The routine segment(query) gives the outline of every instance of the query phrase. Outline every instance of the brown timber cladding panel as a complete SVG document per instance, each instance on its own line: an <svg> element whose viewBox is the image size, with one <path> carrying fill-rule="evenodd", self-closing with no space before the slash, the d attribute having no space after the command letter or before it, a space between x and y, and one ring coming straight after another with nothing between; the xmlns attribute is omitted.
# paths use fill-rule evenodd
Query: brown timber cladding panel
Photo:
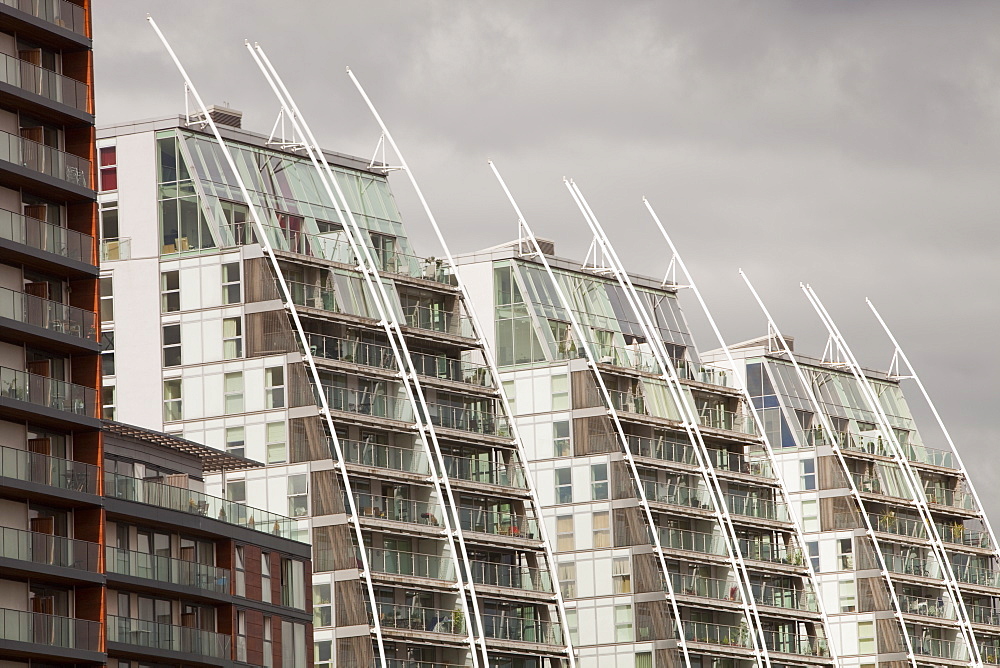
<svg viewBox="0 0 1000 668"><path fill-rule="evenodd" d="M818 457L818 464L819 486L821 490L840 489L849 488L843 469L838 458L832 455Z"/></svg>
<svg viewBox="0 0 1000 668"><path fill-rule="evenodd" d="M246 314L246 357L254 357L299 351L298 340L292 331L285 310Z"/></svg>
<svg viewBox="0 0 1000 668"><path fill-rule="evenodd" d="M354 553L353 544L348 528L346 524L313 527L313 572L342 570L357 567L357 559Z"/></svg>
<svg viewBox="0 0 1000 668"><path fill-rule="evenodd" d="M854 540L854 551L858 570L880 569L873 545L867 536L856 536Z"/></svg>
<svg viewBox="0 0 1000 668"><path fill-rule="evenodd" d="M337 638L337 654L336 659L338 668L370 668L375 662L372 643L368 635L343 638Z"/></svg>
<svg viewBox="0 0 1000 668"><path fill-rule="evenodd" d="M297 407L315 405L316 401L312 386L308 378L304 363L299 362L287 364L288 377L287 381L288 385L287 388L289 399L289 407Z"/></svg>
<svg viewBox="0 0 1000 668"><path fill-rule="evenodd" d="M311 416L303 418L294 418L289 420L290 432L289 436L290 462L294 463L325 460L332 457L326 434L320 416Z"/></svg>
<svg viewBox="0 0 1000 668"><path fill-rule="evenodd" d="M244 287L247 303L280 299L279 292L276 286L272 270L266 258L252 258L244 261Z"/></svg>
<svg viewBox="0 0 1000 668"><path fill-rule="evenodd" d="M312 471L313 509L312 516L320 516L344 513L345 510L336 472L332 470Z"/></svg>
<svg viewBox="0 0 1000 668"><path fill-rule="evenodd" d="M649 543L648 532L641 517L639 508L634 507L630 508L613 509L613 538L615 547L622 547Z"/></svg>
<svg viewBox="0 0 1000 668"><path fill-rule="evenodd" d="M574 455L582 456L620 451L620 445L617 436L613 431L610 416L593 416L573 419L573 435Z"/></svg>
<svg viewBox="0 0 1000 668"><path fill-rule="evenodd" d="M681 668L683 665L679 650L676 648L655 649L655 668Z"/></svg>
<svg viewBox="0 0 1000 668"><path fill-rule="evenodd" d="M350 626L367 624L367 608L364 602L365 598L362 594L362 586L360 580L348 580L336 582L337 589L335 599L335 622L337 626Z"/></svg>
<svg viewBox="0 0 1000 668"><path fill-rule="evenodd" d="M880 577L874 577L872 578L859 578L857 581L857 600L858 612L871 612L889 610L891 609L891 602L886 582Z"/></svg>
<svg viewBox="0 0 1000 668"><path fill-rule="evenodd" d="M667 601L663 600L639 602L634 603L636 622L636 640L640 642L652 640L663 640L673 638L674 621Z"/></svg>
<svg viewBox="0 0 1000 668"><path fill-rule="evenodd" d="M572 407L575 409L605 406L605 402L599 390L591 371L586 371L572 372L571 377Z"/></svg>
<svg viewBox="0 0 1000 668"><path fill-rule="evenodd" d="M884 618L882 619L876 619L876 624L877 646L880 653L886 653L901 652L905 651L905 644L898 621L894 618Z"/></svg>
<svg viewBox="0 0 1000 668"><path fill-rule="evenodd" d="M861 520L856 508L854 498L850 496L840 496L820 498L820 521L822 530L827 531L857 528L861 526Z"/></svg>
<svg viewBox="0 0 1000 668"><path fill-rule="evenodd" d="M659 560L654 553L641 553L632 555L633 582L636 593L642 593L664 591L664 583Z"/></svg>

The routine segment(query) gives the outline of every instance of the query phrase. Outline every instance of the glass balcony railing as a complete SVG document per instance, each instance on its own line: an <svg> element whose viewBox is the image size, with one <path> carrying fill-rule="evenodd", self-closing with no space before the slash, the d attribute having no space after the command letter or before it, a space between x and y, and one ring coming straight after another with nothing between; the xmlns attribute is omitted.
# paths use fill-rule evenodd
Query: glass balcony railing
<svg viewBox="0 0 1000 668"><path fill-rule="evenodd" d="M692 487L666 482L659 482L643 480L643 485L646 497L650 501L664 503L678 506L708 510L712 510L714 506L708 490L701 487Z"/></svg>
<svg viewBox="0 0 1000 668"><path fill-rule="evenodd" d="M953 563L951 567L957 581L963 583L986 587L996 588L1000 588L1000 573L992 569L980 567L972 565L962 565Z"/></svg>
<svg viewBox="0 0 1000 668"><path fill-rule="evenodd" d="M942 467L952 469L959 469L958 463L953 452L949 450L938 449L923 445L909 444L903 445L903 450L908 460L920 464L924 464Z"/></svg>
<svg viewBox="0 0 1000 668"><path fill-rule="evenodd" d="M402 306L403 321L408 327L453 335L466 338L475 338L471 322L463 316L434 307L416 305Z"/></svg>
<svg viewBox="0 0 1000 668"><path fill-rule="evenodd" d="M758 605L811 612L818 612L818 604L814 592L779 586L754 584L752 587L754 599Z"/></svg>
<svg viewBox="0 0 1000 668"><path fill-rule="evenodd" d="M485 637L499 640L552 645L562 645L562 630L558 625L550 622L509 616L483 614L482 619L483 632Z"/></svg>
<svg viewBox="0 0 1000 668"><path fill-rule="evenodd" d="M523 466L515 462L503 463L477 458L443 455L445 466L445 472L450 478L511 488L526 489L526 480Z"/></svg>
<svg viewBox="0 0 1000 668"><path fill-rule="evenodd" d="M424 451L381 444L341 439L340 445L348 462L366 466L425 475L429 474L428 463Z"/></svg>
<svg viewBox="0 0 1000 668"><path fill-rule="evenodd" d="M908 500L912 500L912 495L909 490L904 488L904 483L899 483L894 485L880 479L878 475L851 472L851 475L857 488L860 493L868 493L875 494Z"/></svg>
<svg viewBox="0 0 1000 668"><path fill-rule="evenodd" d="M443 556L423 554L396 550L389 550L377 548L367 548L369 566L373 572L412 577L426 578L451 582L456 582L454 565L451 559Z"/></svg>
<svg viewBox="0 0 1000 668"><path fill-rule="evenodd" d="M968 648L964 642L938 639L927 636L910 635L910 641L914 654L921 656L926 656L963 661L968 660Z"/></svg>
<svg viewBox="0 0 1000 668"><path fill-rule="evenodd" d="M507 418L494 412L475 408L432 403L427 403L430 421L434 426L506 438L510 436L510 426Z"/></svg>
<svg viewBox="0 0 1000 668"><path fill-rule="evenodd" d="M413 630L444 634L463 635L467 633L464 613L460 610L452 610L438 609L406 605L379 603L377 607L380 623L383 629Z"/></svg>
<svg viewBox="0 0 1000 668"><path fill-rule="evenodd" d="M459 510L460 524L463 530L475 533L530 539L537 539L539 535L536 520L509 512L502 512L462 506Z"/></svg>
<svg viewBox="0 0 1000 668"><path fill-rule="evenodd" d="M608 391L612 404L616 411L641 415L649 415L644 395L610 389Z"/></svg>
<svg viewBox="0 0 1000 668"><path fill-rule="evenodd" d="M989 642L981 642L979 645L980 657L984 664L993 665L1000 665L1000 642L993 640Z"/></svg>
<svg viewBox="0 0 1000 668"><path fill-rule="evenodd" d="M761 498L727 492L724 496L728 510L733 515L783 522L789 521L787 507L771 499Z"/></svg>
<svg viewBox="0 0 1000 668"><path fill-rule="evenodd" d="M938 505L959 509L973 511L978 510L974 497L967 491L947 489L934 486L925 486L925 496L928 503Z"/></svg>
<svg viewBox="0 0 1000 668"><path fill-rule="evenodd" d="M91 264L93 263L94 238L67 228L56 225L4 209L0 209L0 238L75 260Z"/></svg>
<svg viewBox="0 0 1000 668"><path fill-rule="evenodd" d="M991 607L966 603L965 606L972 623L995 626L1000 626L1000 612Z"/></svg>
<svg viewBox="0 0 1000 668"><path fill-rule="evenodd" d="M90 112L89 88L87 84L23 60L18 59L5 54L0 54L0 81L22 89L55 102L62 103L84 112Z"/></svg>
<svg viewBox="0 0 1000 668"><path fill-rule="evenodd" d="M488 366L460 359L456 359L441 355L433 355L415 352L410 352L410 356L417 373L422 376L483 387L494 387L492 375Z"/></svg>
<svg viewBox="0 0 1000 668"><path fill-rule="evenodd" d="M19 10L44 21L65 28L82 36L86 36L86 19L83 7L64 0L0 0L4 4Z"/></svg>
<svg viewBox="0 0 1000 668"><path fill-rule="evenodd" d="M874 437L850 433L838 433L838 436L841 448L851 451L863 452L868 454L886 457L894 457L892 446L881 437Z"/></svg>
<svg viewBox="0 0 1000 668"><path fill-rule="evenodd" d="M396 357L390 347L372 343L312 333L306 334L312 354L317 357L361 365L381 369L397 369Z"/></svg>
<svg viewBox="0 0 1000 668"><path fill-rule="evenodd" d="M0 557L15 560L51 566L55 566L97 572L99 567L100 544L47 534L4 527L0 527Z"/></svg>
<svg viewBox="0 0 1000 668"><path fill-rule="evenodd" d="M734 581L726 579L709 578L693 575L683 575L676 573L671 573L671 581L675 594L680 595L693 596L723 601L738 602L742 600L739 588Z"/></svg>
<svg viewBox="0 0 1000 668"><path fill-rule="evenodd" d="M742 538L738 540L740 552L745 559L773 563L801 566L805 565L804 556L800 548L782 543L766 542Z"/></svg>
<svg viewBox="0 0 1000 668"><path fill-rule="evenodd" d="M8 478L47 485L60 489L97 494L100 471L98 467L88 464L4 446L0 446L0 477Z"/></svg>
<svg viewBox="0 0 1000 668"><path fill-rule="evenodd" d="M750 416L720 408L710 407L703 407L698 410L700 426L752 435L757 435L756 425Z"/></svg>
<svg viewBox="0 0 1000 668"><path fill-rule="evenodd" d="M769 651L802 656L829 657L829 647L826 639L813 636L792 634L775 631L764 631L766 645Z"/></svg>
<svg viewBox="0 0 1000 668"><path fill-rule="evenodd" d="M942 541L948 543L978 548L991 549L992 543L990 536L988 532L967 528L960 523L944 524L940 523L936 523L936 529Z"/></svg>
<svg viewBox="0 0 1000 668"><path fill-rule="evenodd" d="M722 535L710 534L684 529L668 527L659 527L659 533L660 543L664 550L669 549L687 551L720 556L725 556L729 554L726 541Z"/></svg>
<svg viewBox="0 0 1000 668"><path fill-rule="evenodd" d="M341 411L410 423L414 422L414 415L411 403L407 400L395 396L326 385L322 385L323 389L331 410Z"/></svg>
<svg viewBox="0 0 1000 668"><path fill-rule="evenodd" d="M471 575L473 583L511 589L549 593L553 592L551 577L549 571L542 569L524 566L476 561L471 561Z"/></svg>
<svg viewBox="0 0 1000 668"><path fill-rule="evenodd" d="M707 448L709 459L716 470L736 472L767 478L774 478L773 469L769 460L761 456L749 457L742 453L736 453L721 449Z"/></svg>
<svg viewBox="0 0 1000 668"><path fill-rule="evenodd" d="M0 396L78 415L97 418L96 391L91 388L43 376L0 366Z"/></svg>
<svg viewBox="0 0 1000 668"><path fill-rule="evenodd" d="M89 160L19 136L5 132L0 132L0 160L14 163L84 188L91 188L91 164Z"/></svg>
<svg viewBox="0 0 1000 668"><path fill-rule="evenodd" d="M920 577L938 579L941 577L941 570L938 561L932 558L925 558L917 556L906 556L888 553L883 554L888 570L895 573Z"/></svg>
<svg viewBox="0 0 1000 668"><path fill-rule="evenodd" d="M691 642L752 649L753 643L749 630L745 627L736 627L718 624L701 622L684 621L683 625L686 641Z"/></svg>
<svg viewBox="0 0 1000 668"><path fill-rule="evenodd" d="M355 503L361 516L407 523L435 526L443 526L438 515L440 511L437 503L432 503L380 496L361 493L354 493Z"/></svg>
<svg viewBox="0 0 1000 668"><path fill-rule="evenodd" d="M97 342L96 318L93 312L57 302L0 287L0 317L12 319L22 323L39 327L58 333L62 333Z"/></svg>
<svg viewBox="0 0 1000 668"><path fill-rule="evenodd" d="M228 569L162 556L126 550L108 546L106 550L106 568L107 572L177 585L187 586L206 591L221 593L230 593L230 573Z"/></svg>
<svg viewBox="0 0 1000 668"><path fill-rule="evenodd" d="M949 620L953 620L957 618L956 610L951 601L941 596L934 598L903 594L898 594L898 598L902 612L910 614Z"/></svg>
<svg viewBox="0 0 1000 668"><path fill-rule="evenodd" d="M281 515L185 488L172 486L153 480L143 480L105 471L104 495L108 497L150 505L181 512L187 512L219 520L226 523L280 536L286 538L296 539L298 521Z"/></svg>
<svg viewBox="0 0 1000 668"><path fill-rule="evenodd" d="M879 514L872 514L869 516L874 530L877 532L887 533L915 538L927 538L928 536L924 523L920 520L894 516L896 515L890 513L885 515Z"/></svg>
<svg viewBox="0 0 1000 668"><path fill-rule="evenodd" d="M289 291L292 303L298 306L317 309L335 313L342 312L338 304L334 287L325 287L293 281L286 281Z"/></svg>
<svg viewBox="0 0 1000 668"><path fill-rule="evenodd" d="M101 651L101 624L96 621L8 609L0 609L0 640L36 644L76 650L97 652Z"/></svg>
<svg viewBox="0 0 1000 668"><path fill-rule="evenodd" d="M127 260L131 258L131 238L116 238L102 239L100 247L100 258L102 262L111 261Z"/></svg>
<svg viewBox="0 0 1000 668"><path fill-rule="evenodd" d="M218 659L230 659L231 636L196 628L171 625L136 619L109 615L107 619L107 639L109 643L118 643L152 649L180 652Z"/></svg>
<svg viewBox="0 0 1000 668"><path fill-rule="evenodd" d="M699 462L694 449L689 443L680 442L659 438L652 438L629 435L628 439L629 447L633 455L696 466Z"/></svg>

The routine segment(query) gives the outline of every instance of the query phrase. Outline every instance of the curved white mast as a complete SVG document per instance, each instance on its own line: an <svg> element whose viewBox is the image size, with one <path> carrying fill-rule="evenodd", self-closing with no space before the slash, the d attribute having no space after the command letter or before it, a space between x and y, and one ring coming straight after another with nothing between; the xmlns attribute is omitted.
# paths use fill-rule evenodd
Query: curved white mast
<svg viewBox="0 0 1000 668"><path fill-rule="evenodd" d="M482 334L483 330L456 262L417 181L384 122L353 72L348 68L347 73L381 129L385 141L389 143L420 202L455 278L472 325L474 335L490 370L505 412L509 420L511 433L519 455L528 487L533 510L553 583L557 585L559 581L555 562L530 469L527 465L528 459L508 401L494 357ZM562 627L564 644L566 648L569 668L576 668L576 659L569 633L564 603L559 586L554 586L557 609Z"/></svg>
<svg viewBox="0 0 1000 668"><path fill-rule="evenodd" d="M586 354L588 365L594 373L599 389L622 445L624 457L629 467L639 498L639 504L642 509L649 527L650 537L662 571L668 598L675 620L678 643L687 668L691 667L681 614L676 599L671 574L669 570L661 543L658 529L649 506L644 487L631 452L629 442L597 363L596 357L583 333L584 329L577 317L570 301L563 290L536 238L495 165L491 160L489 165L517 215L519 226L522 232L531 242L534 248L533 252L544 269L562 306L566 312L571 324L571 329Z"/></svg>
<svg viewBox="0 0 1000 668"><path fill-rule="evenodd" d="M241 176L237 165L217 126L183 66L151 16L147 15L147 20L163 44L188 87L213 134L236 180L242 196L247 205L262 247L270 262L280 289L283 304L292 320L294 329L303 348L305 361L316 387L320 403L320 411L326 419L331 433L331 441L339 461L334 465L340 472L351 515L347 518L354 530L359 546L364 545L361 527L357 520L358 513L344 463L345 459L330 416L329 406L321 385L319 375L310 351L310 347L289 289L266 233L266 228L246 185ZM359 555L363 567L361 574L364 579L373 611L377 611L376 602L366 551L360 548ZM380 667L387 668L384 641L378 615L374 614L373 626L378 647Z"/></svg>
<svg viewBox="0 0 1000 668"><path fill-rule="evenodd" d="M871 383L834 322L811 286L803 284L802 289L827 329L831 337L847 360L849 366L877 420L884 439L893 449L893 457L911 488L914 504L923 522L936 558L942 570L942 579L954 602L962 634L969 648L973 665L982 666L978 644L948 556L928 506L923 485L919 483L919 475L914 472Z"/></svg>
<svg viewBox="0 0 1000 668"><path fill-rule="evenodd" d="M744 375L739 372L734 358L692 275L674 243L648 200L644 197L643 202L672 253L674 259L684 275L686 283L697 299L733 372L735 380L753 417L772 468L775 471L781 497L792 520L793 529L800 547L804 548L805 540L800 523L796 517L783 476L777 473L778 469L773 450L766 433L763 421L754 404L744 380ZM838 660L828 628L828 619L816 576L810 559L804 559L810 582L815 593L819 610L822 617L828 649L835 664Z"/></svg>
<svg viewBox="0 0 1000 668"><path fill-rule="evenodd" d="M871 542L882 576L886 583L893 607L893 613L900 626L908 660L912 668L918 668L899 599L880 542L876 535L864 503L843 453L839 433L834 429L829 415L824 408L806 375L773 318L742 268L739 272L765 317L771 330L780 343L783 351L789 359L804 390L821 424L824 433L828 435L832 451L839 461L845 479L855 502L866 533Z"/></svg>
<svg viewBox="0 0 1000 668"><path fill-rule="evenodd" d="M415 427L428 460L431 480L437 494L442 512L445 531L456 573L460 604L467 619L480 617L473 583L465 580L472 570L464 546L463 533L454 529L458 520L457 510L449 510L448 500L453 508L457 508L432 425L429 420L425 423L423 417L429 415L424 395L397 318L373 257L362 232L323 152L283 83L261 47L246 42L246 46L278 100L294 131L306 140L302 144L308 155L327 194L349 225L348 239L366 284L379 313L379 319L391 347L407 399L413 410ZM468 639L474 666L478 666L480 658L475 651L478 643L484 663L488 667L483 624L467 624ZM467 588L472 595L472 614L465 594ZM429 433L434 445L426 439Z"/></svg>
<svg viewBox="0 0 1000 668"><path fill-rule="evenodd" d="M750 576L740 549L737 535L722 488L702 434L696 408L688 401L673 359L668 354L654 322L645 307L624 266L578 186L572 180L563 180L585 220L606 260L611 259L611 269L629 304L635 314L660 367L661 377L669 391L682 417L683 426L699 459L703 480L716 508L716 518L729 544L729 556L732 569L741 593L743 611L758 663L769 668L771 664L762 622L757 608Z"/></svg>

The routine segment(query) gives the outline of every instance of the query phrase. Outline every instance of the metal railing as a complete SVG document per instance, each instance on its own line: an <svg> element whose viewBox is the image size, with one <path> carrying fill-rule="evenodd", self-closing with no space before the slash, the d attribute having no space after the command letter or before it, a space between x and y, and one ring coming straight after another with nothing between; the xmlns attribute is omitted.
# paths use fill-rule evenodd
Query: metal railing
<svg viewBox="0 0 1000 668"><path fill-rule="evenodd" d="M338 304L334 288L322 287L318 285L286 280L291 300L295 305L323 310L334 313L342 312Z"/></svg>
<svg viewBox="0 0 1000 668"><path fill-rule="evenodd" d="M722 535L706 533L671 527L658 527L661 546L665 549L673 549L720 556L728 556L729 553L726 540Z"/></svg>
<svg viewBox="0 0 1000 668"><path fill-rule="evenodd" d="M429 473L427 458L423 451L375 443L341 439L340 445L348 462L385 469L425 475Z"/></svg>
<svg viewBox="0 0 1000 668"><path fill-rule="evenodd" d="M987 549L991 549L992 543L989 533L981 530L970 529L959 523L948 524L936 523L935 526L940 537L943 542L971 547Z"/></svg>
<svg viewBox="0 0 1000 668"><path fill-rule="evenodd" d="M306 334L312 354L317 357L361 365L381 369L397 369L397 364L392 349L383 345L312 333Z"/></svg>
<svg viewBox="0 0 1000 668"><path fill-rule="evenodd" d="M910 635L909 638L914 654L963 661L968 660L968 648L964 642L939 639L922 636Z"/></svg>
<svg viewBox="0 0 1000 668"><path fill-rule="evenodd" d="M782 587L768 584L760 585L754 583L752 587L754 599L758 605L811 612L819 612L818 603L814 592L787 587Z"/></svg>
<svg viewBox="0 0 1000 668"><path fill-rule="evenodd" d="M713 510L712 497L704 487L691 487L670 482L662 482L642 480L646 497L649 501L664 503L678 506L708 510Z"/></svg>
<svg viewBox="0 0 1000 668"><path fill-rule="evenodd" d="M883 555L885 560L886 566L889 571L903 575L909 575L928 578L940 579L941 573L939 562L935 559L916 556L904 556L895 554L885 553Z"/></svg>
<svg viewBox="0 0 1000 668"><path fill-rule="evenodd" d="M890 514L884 515L878 514L869 515L873 529L877 532L888 533L916 538L927 538L927 533L926 528L921 520L901 517Z"/></svg>
<svg viewBox="0 0 1000 668"><path fill-rule="evenodd" d="M804 656L829 657L829 647L826 639L815 636L792 634L776 631L764 630L765 643L769 651Z"/></svg>
<svg viewBox="0 0 1000 668"><path fill-rule="evenodd" d="M628 440L630 450L634 456L639 456L691 465L698 465L698 460L694 448L687 442L680 442L658 438L652 438L629 435Z"/></svg>
<svg viewBox="0 0 1000 668"><path fill-rule="evenodd" d="M800 548L790 547L783 543L776 543L740 538L737 544L744 559L773 563L801 566L805 565L804 556Z"/></svg>
<svg viewBox="0 0 1000 668"><path fill-rule="evenodd" d="M0 54L0 81L56 102L62 103L84 112L90 112L89 87L86 83L5 54Z"/></svg>
<svg viewBox="0 0 1000 668"><path fill-rule="evenodd" d="M903 613L950 620L958 619L956 610L951 601L941 596L934 598L924 597L906 594L898 594L897 596Z"/></svg>
<svg viewBox="0 0 1000 668"><path fill-rule="evenodd" d="M461 610L450 610L420 607L416 606L384 603L378 603L377 607L380 623L383 630L390 629L413 630L456 635L466 635L466 621Z"/></svg>
<svg viewBox="0 0 1000 668"><path fill-rule="evenodd" d="M972 511L977 510L977 506L974 497L968 492L961 490L955 490L925 485L925 495L928 503L933 504Z"/></svg>
<svg viewBox="0 0 1000 668"><path fill-rule="evenodd" d="M186 512L286 538L296 539L297 521L281 515L196 491L169 485L153 480L144 480L105 471L104 496L150 505L181 512Z"/></svg>
<svg viewBox="0 0 1000 668"><path fill-rule="evenodd" d="M495 563L470 560L472 581L477 584L488 585L497 587L549 593L553 592L550 572L546 569L540 569L526 566Z"/></svg>
<svg viewBox="0 0 1000 668"><path fill-rule="evenodd" d="M952 563L951 566L957 582L993 588L1000 588L1000 573L992 569L969 565L962 565Z"/></svg>
<svg viewBox="0 0 1000 668"><path fill-rule="evenodd" d="M616 411L641 415L649 415L644 395L612 389L607 389L612 403Z"/></svg>
<svg viewBox="0 0 1000 668"><path fill-rule="evenodd" d="M785 522L790 521L785 504L770 499L727 492L724 496L728 511L733 515Z"/></svg>
<svg viewBox="0 0 1000 668"><path fill-rule="evenodd" d="M475 433L503 437L510 437L510 428L508 418L501 414L488 410L427 402L430 422L437 427L453 429Z"/></svg>
<svg viewBox="0 0 1000 668"><path fill-rule="evenodd" d="M96 621L9 609L0 609L0 640L45 645L69 649L82 650L97 652L101 651L100 643L101 635L101 624Z"/></svg>
<svg viewBox="0 0 1000 668"><path fill-rule="evenodd" d="M91 188L91 162L85 158L12 134L0 131L0 160L15 163L27 168L85 188Z"/></svg>
<svg viewBox="0 0 1000 668"><path fill-rule="evenodd" d="M891 446L880 437L862 436L862 435L840 432L838 436L842 448L879 456L890 457L894 456ZM818 444L832 444L825 441Z"/></svg>
<svg viewBox="0 0 1000 668"><path fill-rule="evenodd" d="M877 494L907 500L911 500L913 498L908 489L905 489L905 483L900 482L895 485L890 485L885 482L875 474L868 474L855 472L851 472L851 475L857 488L860 493L866 493Z"/></svg>
<svg viewBox="0 0 1000 668"><path fill-rule="evenodd" d="M93 263L94 237L15 212L0 208L0 237L26 246L90 264Z"/></svg>
<svg viewBox="0 0 1000 668"><path fill-rule="evenodd" d="M202 590L220 593L230 593L231 571L227 569L169 557L133 551L106 546L106 572L196 588Z"/></svg>
<svg viewBox="0 0 1000 668"><path fill-rule="evenodd" d="M742 413L730 411L720 407L703 407L698 410L699 422L701 426L751 435L757 435L756 427L753 419Z"/></svg>
<svg viewBox="0 0 1000 668"><path fill-rule="evenodd" d="M97 418L97 392L92 388L5 367L0 367L0 396L89 417Z"/></svg>
<svg viewBox="0 0 1000 668"><path fill-rule="evenodd" d="M526 489L526 480L523 465L514 462L507 464L477 458L461 457L445 454L443 457L445 464L444 472L451 478L518 489Z"/></svg>
<svg viewBox="0 0 1000 668"><path fill-rule="evenodd" d="M735 581L728 579L707 578L696 575L683 575L676 573L671 573L671 580L675 594L680 595L693 596L723 601L738 602L742 600L739 588Z"/></svg>
<svg viewBox="0 0 1000 668"><path fill-rule="evenodd" d="M64 0L0 0L5 5L13 7L42 20L67 29L82 36L86 36L86 21L83 7Z"/></svg>
<svg viewBox="0 0 1000 668"><path fill-rule="evenodd" d="M112 642L154 649L181 652L217 659L230 659L231 636L191 627L178 626L130 618L109 615L107 625L107 641Z"/></svg>
<svg viewBox="0 0 1000 668"><path fill-rule="evenodd" d="M500 640L553 645L562 645L562 630L558 625L551 622L503 615L494 615L482 614L482 629L485 637Z"/></svg>
<svg viewBox="0 0 1000 668"><path fill-rule="evenodd" d="M406 400L384 394L367 391L360 391L346 388L327 385L323 385L323 390L326 396L329 407L333 410L388 419L405 422L414 422L412 404Z"/></svg>
<svg viewBox="0 0 1000 668"><path fill-rule="evenodd" d="M97 494L100 469L93 465L0 445L0 477L4 477L47 485L61 489Z"/></svg>
<svg viewBox="0 0 1000 668"><path fill-rule="evenodd" d="M375 572L396 575L434 579L450 582L456 582L456 575L453 561L448 557L395 550L389 550L378 548L367 548L369 567Z"/></svg>
<svg viewBox="0 0 1000 668"><path fill-rule="evenodd" d="M956 470L960 468L954 454L949 450L936 449L928 446L911 444L906 444L901 447L908 460L916 463L932 465Z"/></svg>
<svg viewBox="0 0 1000 668"><path fill-rule="evenodd" d="M752 457L742 453L736 453L725 450L710 448L706 448L710 460L716 470L736 472L772 479L775 477L770 461L763 457Z"/></svg>
<svg viewBox="0 0 1000 668"><path fill-rule="evenodd" d="M96 318L93 312L36 296L0 287L0 317L9 318L27 324L97 342Z"/></svg>
<svg viewBox="0 0 1000 668"><path fill-rule="evenodd" d="M992 607L977 605L966 602L965 606L972 623L996 626L1000 626L1000 613Z"/></svg>
<svg viewBox="0 0 1000 668"><path fill-rule="evenodd" d="M99 567L100 545L96 543L6 527L0 527L0 557L39 564L78 569L97 573Z"/></svg>
<svg viewBox="0 0 1000 668"><path fill-rule="evenodd" d="M355 503L361 516L407 523L435 526L443 525L437 515L439 509L437 504L361 493L354 493Z"/></svg>
<svg viewBox="0 0 1000 668"><path fill-rule="evenodd" d="M538 539L539 535L536 520L509 512L492 511L478 508L459 506L460 527L464 530L475 533L519 538Z"/></svg>
<svg viewBox="0 0 1000 668"><path fill-rule="evenodd" d="M131 238L126 237L122 238L116 238L102 239L100 247L100 257L101 261L110 261L127 260L131 258Z"/></svg>
<svg viewBox="0 0 1000 668"><path fill-rule="evenodd" d="M402 307L403 323L408 327L448 334L465 338L474 338L473 328L469 319L451 312L428 306L411 305Z"/></svg>
<svg viewBox="0 0 1000 668"><path fill-rule="evenodd" d="M482 387L493 387L493 380L488 366L465 360L451 358L443 355L434 355L410 351L410 356L417 374L427 377L474 385Z"/></svg>
<svg viewBox="0 0 1000 668"><path fill-rule="evenodd" d="M686 641L692 642L752 649L753 644L750 632L747 627L736 627L718 624L701 622L684 621L683 625Z"/></svg>

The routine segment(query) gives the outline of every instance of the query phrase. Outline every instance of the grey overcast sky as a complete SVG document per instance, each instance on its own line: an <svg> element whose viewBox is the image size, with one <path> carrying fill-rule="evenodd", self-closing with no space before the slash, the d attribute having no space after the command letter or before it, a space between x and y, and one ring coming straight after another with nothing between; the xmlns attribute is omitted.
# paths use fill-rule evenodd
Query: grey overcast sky
<svg viewBox="0 0 1000 668"><path fill-rule="evenodd" d="M456 253L513 239L516 220L487 167L488 157L497 163L537 234L556 240L558 254L581 258L590 242L583 222L561 180L568 175L579 184L629 266L642 274L662 275L670 256L640 201L647 195L673 235L730 343L764 334L766 324L736 273L744 267L786 333L796 336L798 350L819 355L827 335L798 288L800 280L813 284L864 364L885 368L892 352L863 302L867 295L878 305L936 399L994 520L1000 517L998 442L998 270L1000 192L1000 2L689 1L419 2L100 0L94 3L97 119L102 124L180 113L184 103L181 79L143 17L152 12L208 102L228 104L245 112L244 127L268 133L278 106L245 49L243 39L261 42L324 146L370 157L378 129L344 72L350 64L387 121ZM435 255L436 245L402 174L395 174L394 189L419 251ZM703 349L715 347L689 294L682 296ZM924 439L942 445L937 432L923 420Z"/></svg>

